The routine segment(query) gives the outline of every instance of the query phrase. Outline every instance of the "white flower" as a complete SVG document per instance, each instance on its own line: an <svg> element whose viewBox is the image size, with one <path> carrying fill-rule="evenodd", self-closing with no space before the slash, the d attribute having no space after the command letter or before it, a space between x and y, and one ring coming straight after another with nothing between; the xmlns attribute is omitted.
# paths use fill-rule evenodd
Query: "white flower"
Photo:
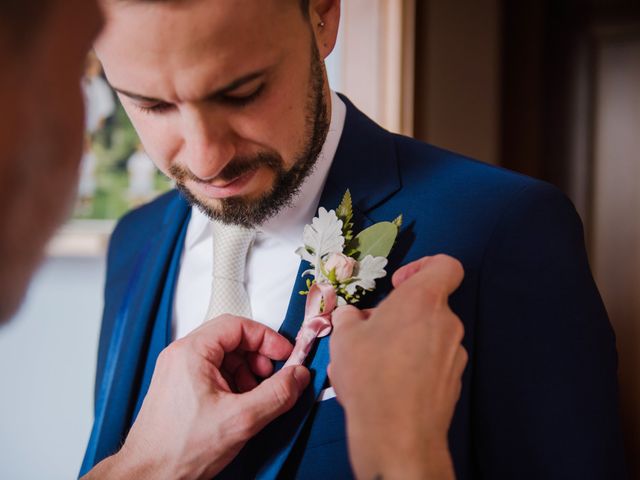
<svg viewBox="0 0 640 480"><path fill-rule="evenodd" d="M342 234L342 221L338 218L333 210L329 211L320 206L318 213L318 217L315 217L310 225L305 225L303 236L304 247L297 248L296 252L302 259L307 261L313 265L315 269L315 275L316 281L320 279L322 275L319 268L320 262L325 256L334 253L341 253L344 247L344 238Z"/></svg>
<svg viewBox="0 0 640 480"><path fill-rule="evenodd" d="M355 280L346 286L346 290L349 295L352 295L356 293L356 288L360 287L365 290L369 291L375 289L375 280L386 276L385 268L388 262L388 260L384 257L374 257L368 254L364 259L359 262Z"/></svg>

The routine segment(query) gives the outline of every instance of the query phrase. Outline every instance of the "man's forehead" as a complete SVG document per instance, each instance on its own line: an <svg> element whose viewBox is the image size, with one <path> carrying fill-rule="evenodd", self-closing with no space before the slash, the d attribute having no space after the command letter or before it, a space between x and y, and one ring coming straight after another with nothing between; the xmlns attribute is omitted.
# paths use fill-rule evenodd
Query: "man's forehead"
<svg viewBox="0 0 640 480"><path fill-rule="evenodd" d="M168 0L159 1L138 0L105 0L107 25L95 46L110 81L123 88L159 96L162 92L149 92L148 84L153 82L157 88L164 82L175 84L176 76L191 79L204 77L214 85L202 85L204 89L222 85L230 80L267 66L275 61L305 30L305 25L296 1L276 0Z"/></svg>
<svg viewBox="0 0 640 480"><path fill-rule="evenodd" d="M257 33L282 30L286 31L288 23L293 20L299 20L304 17L300 14L300 4L298 0L102 0L102 5L110 23L122 29L139 27L145 31L153 31L162 38L171 37L178 40L195 39L206 32L213 36L221 36L219 40L236 38L249 36L253 33ZM229 37L224 36L231 33Z"/></svg>

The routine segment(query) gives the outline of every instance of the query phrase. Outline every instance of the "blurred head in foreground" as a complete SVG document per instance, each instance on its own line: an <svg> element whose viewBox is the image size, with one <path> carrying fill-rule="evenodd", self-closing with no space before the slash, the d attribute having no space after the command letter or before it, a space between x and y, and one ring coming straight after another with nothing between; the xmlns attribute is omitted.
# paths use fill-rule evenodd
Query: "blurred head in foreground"
<svg viewBox="0 0 640 480"><path fill-rule="evenodd" d="M3 0L0 4L0 104L3 108L0 123L0 323L7 321L15 312L26 290L29 280L41 258L48 239L69 211L75 191L82 146L84 110L80 85L87 52L103 21L95 0Z"/></svg>

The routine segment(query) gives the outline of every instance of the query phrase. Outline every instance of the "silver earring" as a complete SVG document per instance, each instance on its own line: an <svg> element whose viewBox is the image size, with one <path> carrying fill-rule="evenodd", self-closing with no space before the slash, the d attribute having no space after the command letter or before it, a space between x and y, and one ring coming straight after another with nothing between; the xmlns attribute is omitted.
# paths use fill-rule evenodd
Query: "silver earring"
<svg viewBox="0 0 640 480"><path fill-rule="evenodd" d="M321 21L317 24L319 28L323 28L325 27L325 23L322 21Z"/></svg>

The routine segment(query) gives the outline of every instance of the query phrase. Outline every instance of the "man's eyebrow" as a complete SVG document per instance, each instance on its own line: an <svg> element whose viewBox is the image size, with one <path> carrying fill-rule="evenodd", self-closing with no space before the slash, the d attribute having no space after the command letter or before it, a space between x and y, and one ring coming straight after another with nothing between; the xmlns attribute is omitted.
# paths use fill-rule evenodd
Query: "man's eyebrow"
<svg viewBox="0 0 640 480"><path fill-rule="evenodd" d="M234 80L226 85L205 96L205 99L210 100L223 96L252 81L263 76L266 72L266 70L261 70L246 75ZM164 100L146 96L128 91L114 86L112 87L115 91L134 100L147 103L168 103Z"/></svg>

